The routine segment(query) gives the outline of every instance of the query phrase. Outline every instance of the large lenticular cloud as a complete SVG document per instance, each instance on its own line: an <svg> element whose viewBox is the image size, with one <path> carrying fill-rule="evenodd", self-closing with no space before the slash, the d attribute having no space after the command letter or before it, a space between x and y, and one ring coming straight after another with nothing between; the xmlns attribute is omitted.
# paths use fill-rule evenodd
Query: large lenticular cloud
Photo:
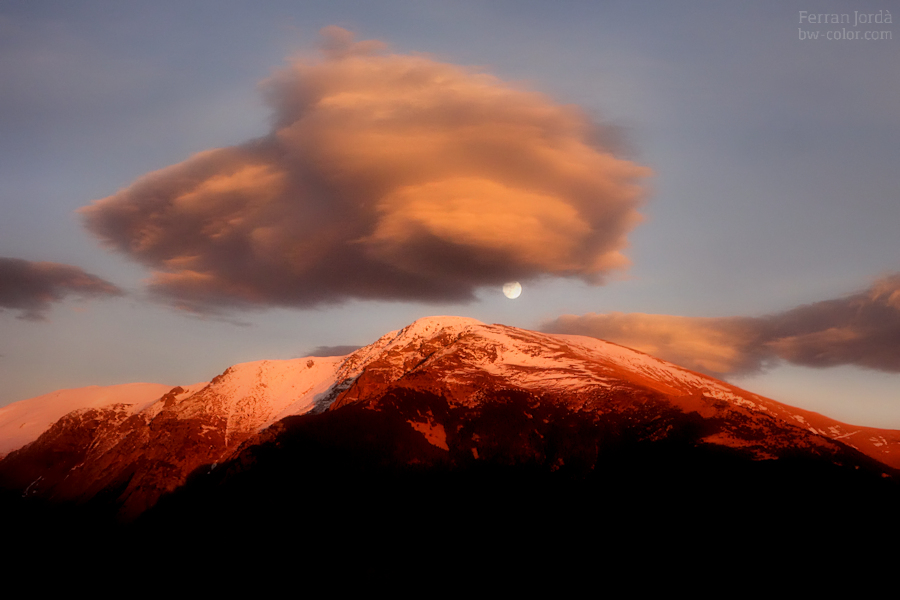
<svg viewBox="0 0 900 600"><path fill-rule="evenodd" d="M661 315L611 313L607 314L566 315L543 325L543 331L585 335L605 339L638 349L693 369L719 376L756 371L782 360L799 365L817 367L852 365L890 372L900 372L900 274L880 279L863 292L841 298L817 302L765 317L695 318Z"/></svg>
<svg viewBox="0 0 900 600"><path fill-rule="evenodd" d="M120 296L124 293L112 284L75 266L49 262L32 262L21 259L0 257L0 308L12 309L21 311L19 318L35 321L44 320L51 303L61 301L68 296L87 297Z"/></svg>
<svg viewBox="0 0 900 600"><path fill-rule="evenodd" d="M602 282L607 273L628 263L621 253L629 231L640 220L636 208L644 195L640 182L650 171L595 145L597 126L575 107L554 104L544 96L513 87L483 73L419 56L377 54L379 42L354 43L345 30L326 28L325 59L317 62L296 61L263 85L274 112L274 130L265 137L234 147L210 150L171 167L144 176L128 187L81 210L88 228L107 244L154 269L151 288L186 309L200 311L239 305L307 306L353 298L439 301L472 299L475 287L548 275Z"/></svg>

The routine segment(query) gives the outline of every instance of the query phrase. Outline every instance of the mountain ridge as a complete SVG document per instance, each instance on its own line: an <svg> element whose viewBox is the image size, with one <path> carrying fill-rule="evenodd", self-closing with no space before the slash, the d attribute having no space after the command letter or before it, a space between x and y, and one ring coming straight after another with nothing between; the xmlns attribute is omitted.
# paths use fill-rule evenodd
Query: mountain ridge
<svg viewBox="0 0 900 600"><path fill-rule="evenodd" d="M258 361L231 366L210 382L169 389L153 402L144 395L132 402L91 403L63 416L0 462L2 485L32 497L87 504L102 496L122 520L132 520L154 506L160 498L181 488L194 472L208 472L262 443L271 442L284 427L271 427L287 419L352 409L363 418L372 418L371 411L389 410L406 435L420 436L434 452L414 444L419 461L461 465L496 455L514 463L526 456L541 456L549 470L570 459L542 441L554 426L553 419L600 429L608 436L623 435L650 442L686 435L695 447L723 448L755 461L771 461L800 453L879 472L892 479L900 465L900 431L849 426L818 414L791 407L616 344L585 337L542 333L460 317L430 317L418 320L344 357L309 357L280 361ZM497 401L512 403L528 417L511 413L507 416L522 427L505 442L482 422ZM39 397L0 414L0 432L16 430L16 422ZM530 429L529 421L541 406L547 420ZM596 455L598 446L589 436L582 440ZM554 444L572 446L563 437ZM499 448L508 442L519 450Z"/></svg>

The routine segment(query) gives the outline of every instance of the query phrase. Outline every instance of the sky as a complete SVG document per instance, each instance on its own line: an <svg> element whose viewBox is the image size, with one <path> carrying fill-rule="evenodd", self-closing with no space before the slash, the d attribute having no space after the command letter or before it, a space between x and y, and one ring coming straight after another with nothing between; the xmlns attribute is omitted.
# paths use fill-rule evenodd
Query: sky
<svg viewBox="0 0 900 600"><path fill-rule="evenodd" d="M768 397L855 424L900 429L900 176L896 164L900 141L900 11L890 1L767 0L735 6L712 1L282 1L1 1L0 19L0 405L65 388L145 381L176 385L207 381L237 362L344 353L424 316L448 314L542 331L593 335L645 351ZM501 285L519 280L522 296L507 300Z"/></svg>

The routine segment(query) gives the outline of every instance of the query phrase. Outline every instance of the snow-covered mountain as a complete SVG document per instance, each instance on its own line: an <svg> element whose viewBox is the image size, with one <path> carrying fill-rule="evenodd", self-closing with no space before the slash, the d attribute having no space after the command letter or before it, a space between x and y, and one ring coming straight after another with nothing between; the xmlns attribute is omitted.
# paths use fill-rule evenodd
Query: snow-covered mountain
<svg viewBox="0 0 900 600"><path fill-rule="evenodd" d="M546 334L456 317L432 317L419 320L346 356L246 363L232 366L210 382L174 388L144 384L61 391L0 408L0 453L9 453L0 463L0 483L29 497L82 503L103 500L128 520L153 507L162 496L183 486L192 472L209 472L224 463L239 471L256 460L254 447L275 444L295 426L285 417L350 414L364 424L346 435L366 437L366 429L388 428L403 447L384 454L403 464L457 466L487 461L541 465L550 471L595 468L612 439L647 444L677 439L693 448L720 448L751 461L770 461L800 455L833 464L879 472L890 479L900 465L900 432L848 425L814 413L793 408L622 346L586 337ZM317 427L326 428L339 421L319 419Z"/></svg>
<svg viewBox="0 0 900 600"><path fill-rule="evenodd" d="M133 383L105 387L91 386L83 388L59 390L40 396L8 405L0 409L0 459L12 451L34 441L55 422L72 411L104 407L116 404L130 407L131 411L138 412L154 402L171 389L171 386L149 383Z"/></svg>

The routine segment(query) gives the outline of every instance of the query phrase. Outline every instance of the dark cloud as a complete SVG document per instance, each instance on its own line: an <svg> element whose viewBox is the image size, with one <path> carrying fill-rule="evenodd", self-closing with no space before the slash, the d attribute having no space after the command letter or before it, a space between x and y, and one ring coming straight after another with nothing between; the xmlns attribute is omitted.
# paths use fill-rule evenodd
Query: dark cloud
<svg viewBox="0 0 900 600"><path fill-rule="evenodd" d="M842 298L813 303L765 317L699 318L659 315L611 313L607 314L566 315L543 325L543 331L587 335L626 345L695 370L719 376L756 371L782 360L795 364L813 367L852 365L890 372L900 372L900 274L878 280L866 291Z"/></svg>
<svg viewBox="0 0 900 600"><path fill-rule="evenodd" d="M381 42L353 42L351 33L334 27L324 29L323 61L296 61L262 85L274 110L273 129L267 136L235 147L210 150L139 179L130 186L81 210L88 228L107 244L153 269L151 289L183 308L200 312L236 305L308 306L353 298L438 301L472 300L476 287L549 275L600 283L611 270L628 265L622 253L628 232L641 220L636 210L644 194L641 182L650 170L618 157L597 142L600 128L575 107L558 105L539 94L515 88L487 74L420 56L377 54Z"/></svg>
<svg viewBox="0 0 900 600"><path fill-rule="evenodd" d="M803 306L764 319L760 330L767 347L780 358L796 364L815 367L826 367L847 364L900 373L900 273L879 280L865 292L839 299L825 301Z"/></svg>
<svg viewBox="0 0 900 600"><path fill-rule="evenodd" d="M31 320L42 320L51 303L63 300L67 296L90 297L122 295L122 291L114 285L75 266L48 262L34 262L13 258L0 258L0 307L22 311L19 318Z"/></svg>
<svg viewBox="0 0 900 600"><path fill-rule="evenodd" d="M361 346L355 345L339 345L335 346L319 346L303 356L321 357L344 356L349 354L361 348Z"/></svg>

